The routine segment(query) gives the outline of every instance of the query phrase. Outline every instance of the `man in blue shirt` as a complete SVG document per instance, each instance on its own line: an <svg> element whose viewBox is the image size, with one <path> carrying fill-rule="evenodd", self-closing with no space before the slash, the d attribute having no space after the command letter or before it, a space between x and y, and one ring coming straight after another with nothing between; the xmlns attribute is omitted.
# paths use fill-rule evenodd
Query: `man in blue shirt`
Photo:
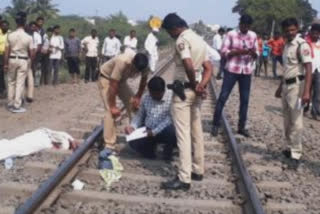
<svg viewBox="0 0 320 214"><path fill-rule="evenodd" d="M137 128L145 126L147 129L148 137L129 142L129 146L134 150L141 154L143 157L153 159L157 157L155 155L157 144L161 143L165 144L164 150L164 154L163 158L166 160L171 160L172 156L172 150L176 144L176 140L175 129L172 122L170 111L171 104L172 98L172 91L166 91L165 86L165 81L160 77L155 77L150 80L148 84L149 94L145 95L142 100L141 106L138 112L133 119L130 125L125 130L126 134L130 134Z"/></svg>

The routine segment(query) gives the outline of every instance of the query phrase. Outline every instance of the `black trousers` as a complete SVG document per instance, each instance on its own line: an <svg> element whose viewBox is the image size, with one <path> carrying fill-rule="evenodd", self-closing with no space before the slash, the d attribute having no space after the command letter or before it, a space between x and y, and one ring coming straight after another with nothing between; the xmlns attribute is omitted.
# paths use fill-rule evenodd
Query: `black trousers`
<svg viewBox="0 0 320 214"><path fill-rule="evenodd" d="M6 88L5 82L4 67L4 56L2 55L0 55L0 94L4 92Z"/></svg>
<svg viewBox="0 0 320 214"><path fill-rule="evenodd" d="M165 144L164 151L164 158L168 159L172 157L173 148L177 146L177 141L175 131L175 129L173 125L171 125L167 127L161 132L155 136L141 139L129 142L130 146L136 151L146 158L155 158L155 154L157 145L160 144Z"/></svg>
<svg viewBox="0 0 320 214"><path fill-rule="evenodd" d="M49 54L41 54L40 65L41 63L41 72L40 85L48 85L50 81L51 72L50 71L50 63Z"/></svg>
<svg viewBox="0 0 320 214"><path fill-rule="evenodd" d="M90 81L90 78L92 81L96 81L98 77L98 72L96 71L97 67L97 57L86 57L85 63L86 62L85 79L86 81Z"/></svg>
<svg viewBox="0 0 320 214"><path fill-rule="evenodd" d="M79 63L80 61L78 57L67 57L67 61L69 73L72 74L78 74L79 76L80 72Z"/></svg>

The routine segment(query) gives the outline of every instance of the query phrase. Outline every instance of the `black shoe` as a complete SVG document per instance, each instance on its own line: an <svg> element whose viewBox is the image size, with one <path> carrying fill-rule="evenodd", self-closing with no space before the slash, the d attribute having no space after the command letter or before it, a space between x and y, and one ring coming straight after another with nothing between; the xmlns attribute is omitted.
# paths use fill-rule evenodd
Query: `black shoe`
<svg viewBox="0 0 320 214"><path fill-rule="evenodd" d="M32 103L33 101L33 99L28 97L26 99L27 104L28 103Z"/></svg>
<svg viewBox="0 0 320 214"><path fill-rule="evenodd" d="M216 78L216 80L221 80L222 78L221 74L220 76L219 74Z"/></svg>
<svg viewBox="0 0 320 214"><path fill-rule="evenodd" d="M182 190L186 191L189 190L191 185L187 183L182 182L177 178L174 179L174 180L162 183L161 185L161 189L174 190Z"/></svg>
<svg viewBox="0 0 320 214"><path fill-rule="evenodd" d="M213 126L211 131L211 135L214 137L217 137L219 133L219 127L217 126Z"/></svg>
<svg viewBox="0 0 320 214"><path fill-rule="evenodd" d="M244 129L239 129L238 131L238 135L239 134L245 137L249 138L250 136L250 134L248 130Z"/></svg>
<svg viewBox="0 0 320 214"><path fill-rule="evenodd" d="M203 179L203 175L199 175L199 174L192 173L191 175L191 179L195 181L202 181Z"/></svg>

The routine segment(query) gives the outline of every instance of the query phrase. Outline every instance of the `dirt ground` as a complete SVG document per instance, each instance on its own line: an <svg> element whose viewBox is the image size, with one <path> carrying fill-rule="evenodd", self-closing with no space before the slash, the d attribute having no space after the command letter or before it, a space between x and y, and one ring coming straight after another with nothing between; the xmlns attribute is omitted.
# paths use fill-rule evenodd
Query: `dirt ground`
<svg viewBox="0 0 320 214"><path fill-rule="evenodd" d="M82 82L79 84L62 84L55 87L53 86L47 86L36 88L35 93L35 99L33 103L25 105L27 112L22 114L13 114L6 110L6 100L0 100L0 139L5 138L11 139L28 131L43 127L55 130L63 131L67 131L72 120L81 119L81 115L88 113L96 106L102 103L99 93L97 83L90 83L86 84Z"/></svg>
<svg viewBox="0 0 320 214"><path fill-rule="evenodd" d="M248 127L252 137L244 140L250 143L261 143L267 145L267 150L262 150L256 149L252 151L252 148L244 148L242 152L244 153L248 151L255 152L260 155L263 155L263 160L282 167L282 172L281 177L290 182L293 187L290 191L284 191L282 195L278 196L270 194L271 199L279 201L295 202L306 205L306 213L311 214L320 214L320 187L319 183L320 173L320 122L311 119L310 111L305 116L304 121L303 144L303 157L297 170L290 168L291 162L282 155L281 151L285 148L285 144L283 130L283 120L281 100L274 97L275 91L280 81L269 78L261 77L254 79L251 92L248 120ZM231 117L231 123L236 132L237 128L239 105L239 99L238 86L235 87L226 107L227 112ZM259 175L257 175L253 178L259 180ZM269 179L279 179L271 176ZM219 80L219 85L222 83Z"/></svg>

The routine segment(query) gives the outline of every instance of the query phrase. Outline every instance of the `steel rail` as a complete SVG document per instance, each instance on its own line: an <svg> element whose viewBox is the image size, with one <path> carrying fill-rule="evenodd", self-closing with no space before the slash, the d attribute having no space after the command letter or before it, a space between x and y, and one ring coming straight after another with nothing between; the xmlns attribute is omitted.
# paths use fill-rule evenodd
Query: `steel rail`
<svg viewBox="0 0 320 214"><path fill-rule="evenodd" d="M77 163L89 150L103 133L103 124L95 128L91 134L79 148L65 161L62 164L53 174L49 179L42 183L38 189L15 211L15 214L31 214L35 212L52 192L61 182L64 178L74 167ZM151 77L161 75L172 62L174 58L171 54L167 58L164 63L160 65L160 66L157 70Z"/></svg>
<svg viewBox="0 0 320 214"><path fill-rule="evenodd" d="M246 214L265 214L256 188L254 184L253 180L245 166L238 144L238 143L234 135L231 127L227 119L225 112L223 110L222 116L222 120L224 128L224 130L229 140L229 145L231 149L234 161L236 165L238 172L240 176L242 187L243 190L248 203L246 203L247 207L245 211ZM217 101L218 97L218 93L216 91L215 87L216 83L214 78L212 78L211 81L211 85L213 94Z"/></svg>

